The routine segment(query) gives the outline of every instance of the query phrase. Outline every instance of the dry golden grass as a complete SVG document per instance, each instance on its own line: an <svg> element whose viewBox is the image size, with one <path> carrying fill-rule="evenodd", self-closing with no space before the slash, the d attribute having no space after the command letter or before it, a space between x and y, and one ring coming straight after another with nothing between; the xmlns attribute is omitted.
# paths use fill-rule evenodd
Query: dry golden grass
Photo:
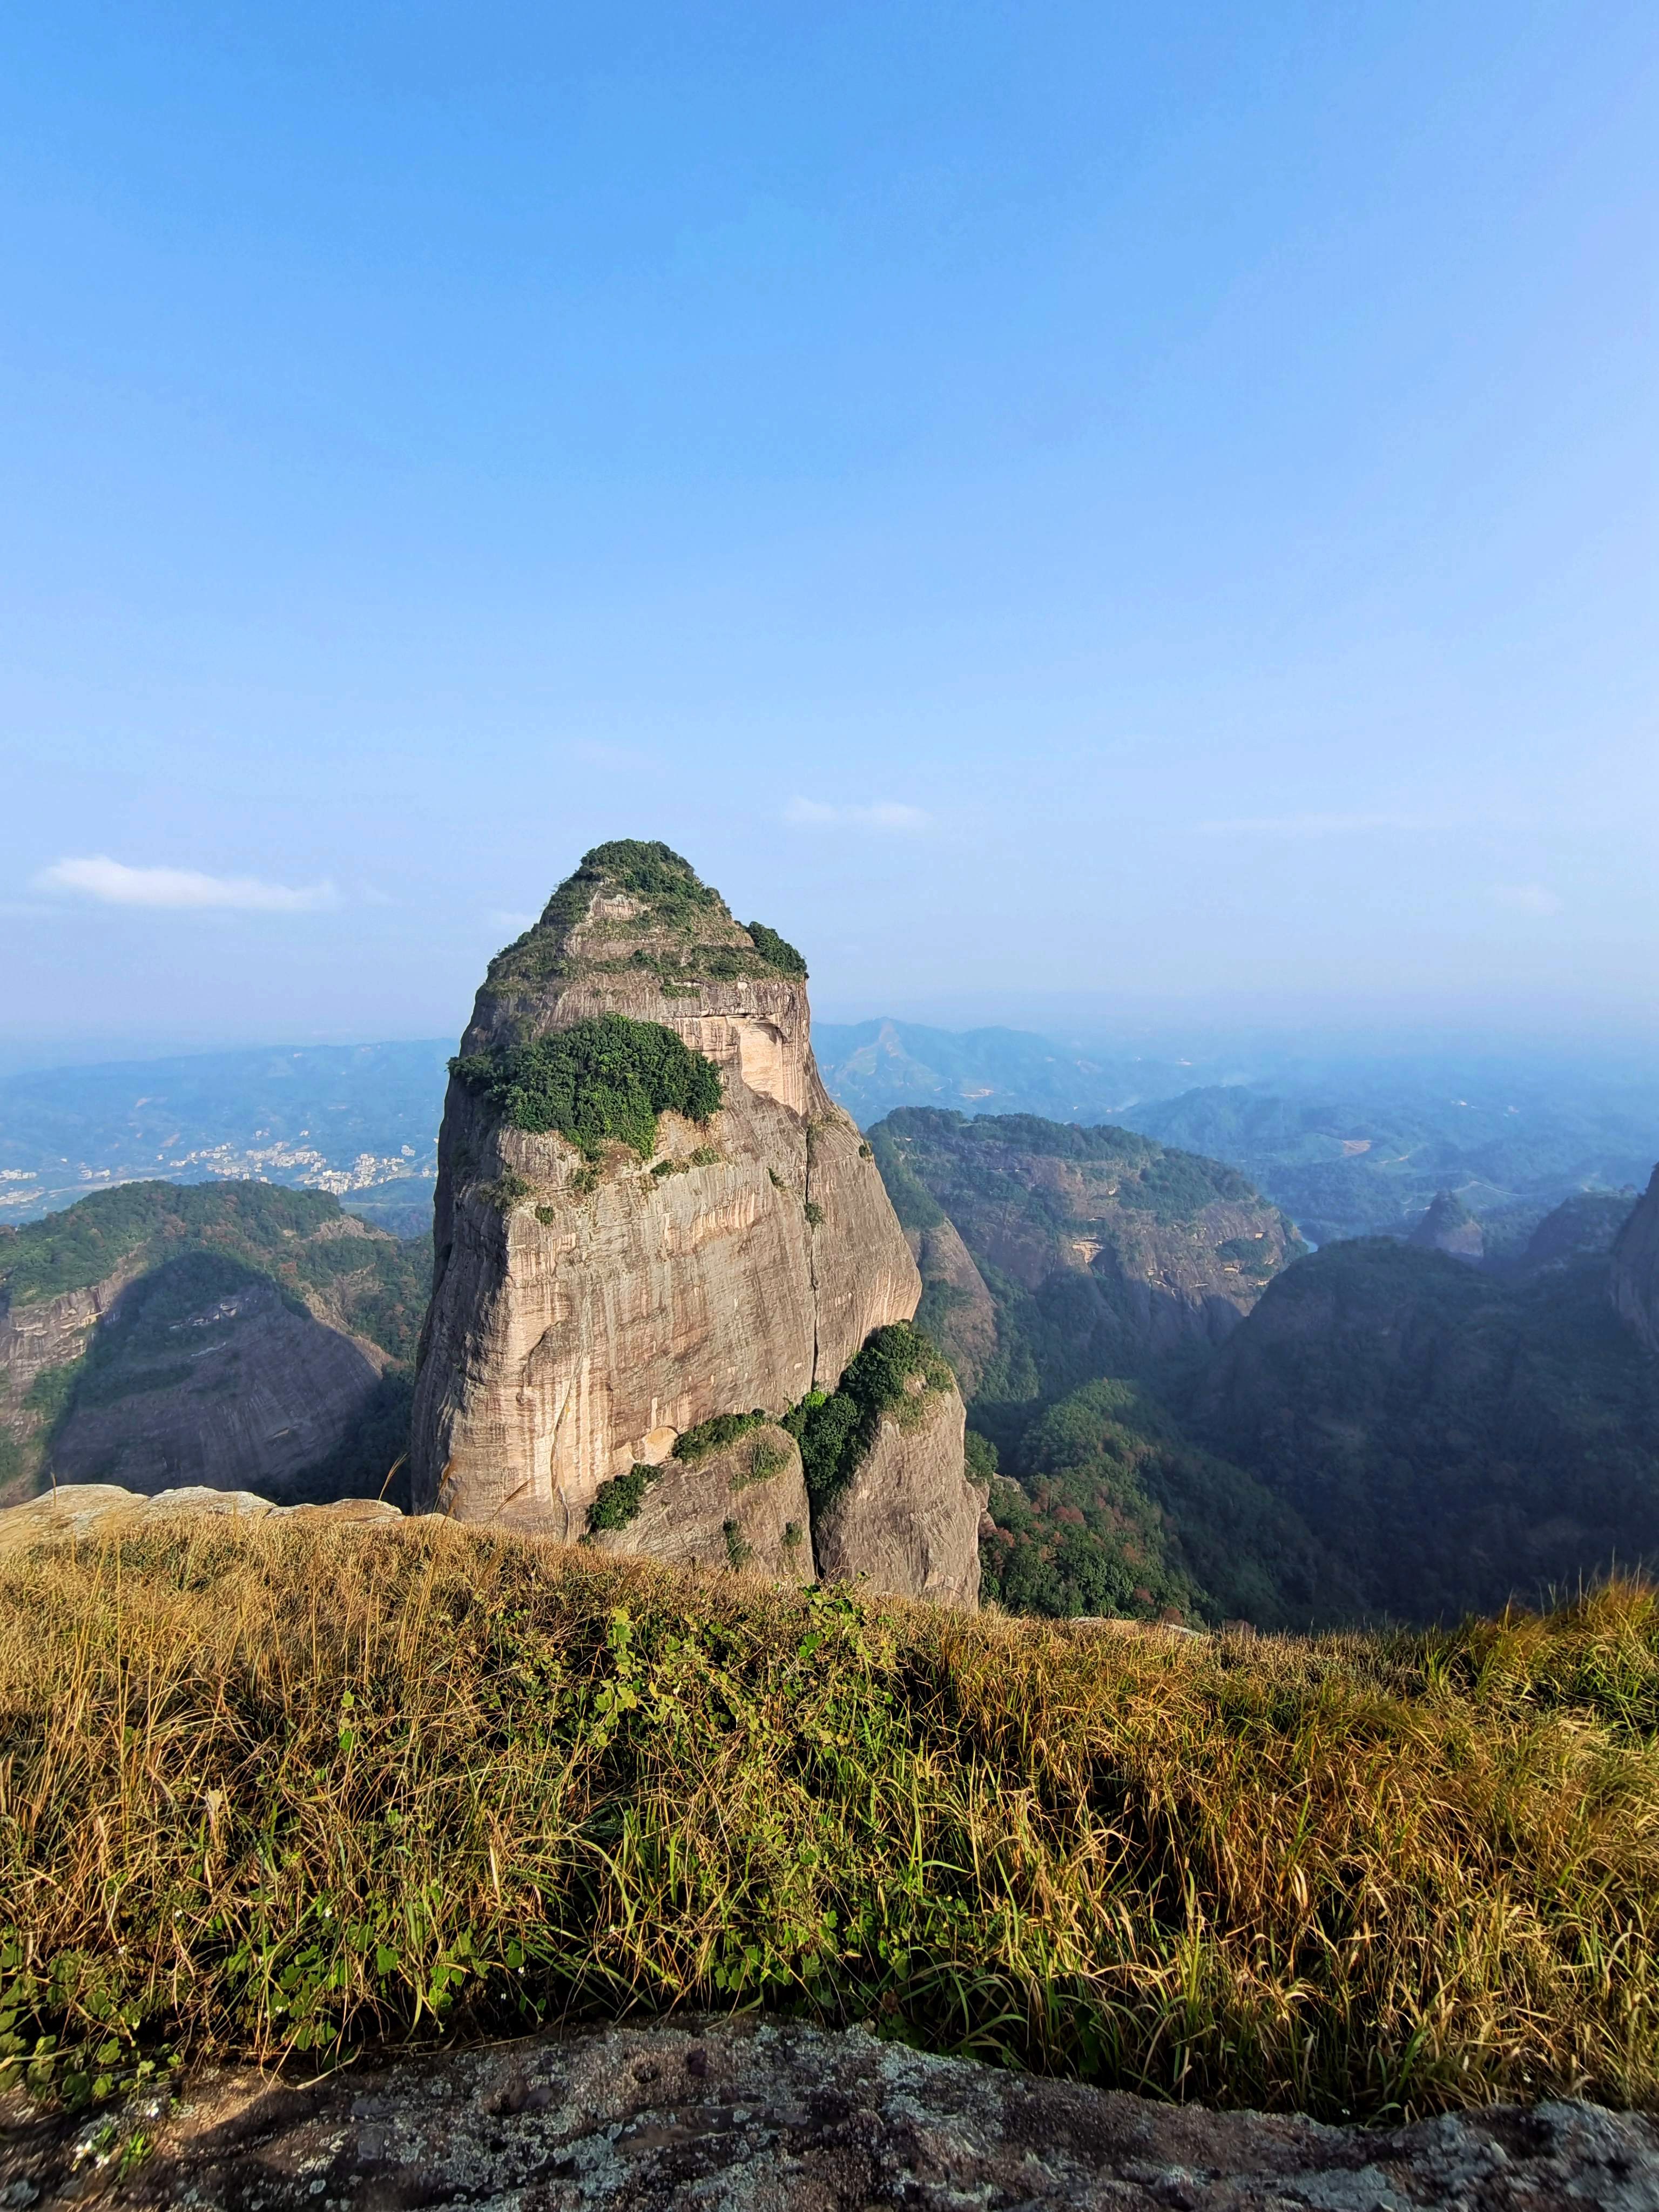
<svg viewBox="0 0 1659 2212"><path fill-rule="evenodd" d="M766 2003L829 2019L872 2018L920 2042L1171 2094L1361 2116L1576 2089L1618 2103L1659 2101L1653 1918L1659 1881L1659 1613L1648 1589L1619 1585L1558 1612L1440 1635L1300 1641L1124 1636L758 1589L424 1521L394 1529L198 1523L0 1559L0 2035L37 2085L79 2097L173 2056L334 2051L348 2044L671 2008Z"/></svg>

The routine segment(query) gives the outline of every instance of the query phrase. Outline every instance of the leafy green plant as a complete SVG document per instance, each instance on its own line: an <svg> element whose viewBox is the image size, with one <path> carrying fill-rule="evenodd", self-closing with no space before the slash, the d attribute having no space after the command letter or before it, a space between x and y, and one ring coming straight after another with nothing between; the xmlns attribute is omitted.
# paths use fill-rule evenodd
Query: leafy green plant
<svg viewBox="0 0 1659 2212"><path fill-rule="evenodd" d="M788 1448L772 1435L763 1435L757 1437L749 1453L746 1465L732 1477L730 1489L733 1495L767 1481L790 1465L793 1455Z"/></svg>
<svg viewBox="0 0 1659 2212"><path fill-rule="evenodd" d="M823 1510L840 1494L873 1447L884 1418L893 1418L902 1427L915 1427L939 1392L955 1388L951 1370L933 1345L910 1322L896 1322L874 1331L844 1371L835 1393L810 1392L781 1424L799 1443L809 1496L815 1513Z"/></svg>
<svg viewBox="0 0 1659 2212"><path fill-rule="evenodd" d="M654 1162L649 1172L653 1178L661 1180L720 1163L722 1156L716 1147L704 1146L696 1147L687 1156L678 1158L667 1158Z"/></svg>
<svg viewBox="0 0 1659 2212"><path fill-rule="evenodd" d="M624 1528L638 1516L647 1488L661 1479L661 1468L637 1462L627 1473L601 1483L587 1511L587 1533L591 1534Z"/></svg>
<svg viewBox="0 0 1659 2212"><path fill-rule="evenodd" d="M789 976L805 980L808 973L806 963L802 955L776 932L763 923L752 921L746 926L757 951L769 966Z"/></svg>
<svg viewBox="0 0 1659 2212"><path fill-rule="evenodd" d="M684 1463L692 1464L719 1451L724 1450L753 1429L772 1419L763 1409L757 1408L748 1413L736 1413L716 1415L678 1435L672 1448L672 1456Z"/></svg>
<svg viewBox="0 0 1659 2212"><path fill-rule="evenodd" d="M647 1159L655 1149L659 1114L670 1109L702 1123L720 1109L721 1081L714 1065L665 1026L607 1012L526 1044L451 1060L451 1073L465 1085L497 1107L511 1125L538 1134L556 1131L596 1162L609 1142L623 1143Z"/></svg>
<svg viewBox="0 0 1659 2212"><path fill-rule="evenodd" d="M803 1211L805 1220L810 1227L816 1228L822 1225L826 1217L823 1207L817 1201L808 1199L803 1203Z"/></svg>
<svg viewBox="0 0 1659 2212"><path fill-rule="evenodd" d="M729 1565L734 1570L741 1570L753 1559L753 1547L744 1535L738 1521L729 1518L723 1522L722 1531Z"/></svg>
<svg viewBox="0 0 1659 2212"><path fill-rule="evenodd" d="M994 1444L988 1437L969 1426L964 1436L964 1469L969 1481L980 1485L988 1484L998 1474L999 1456Z"/></svg>
<svg viewBox="0 0 1659 2212"><path fill-rule="evenodd" d="M531 1194L534 1185L515 1171L507 1169L491 1181L482 1183L477 1187L479 1196L500 1211L506 1212Z"/></svg>

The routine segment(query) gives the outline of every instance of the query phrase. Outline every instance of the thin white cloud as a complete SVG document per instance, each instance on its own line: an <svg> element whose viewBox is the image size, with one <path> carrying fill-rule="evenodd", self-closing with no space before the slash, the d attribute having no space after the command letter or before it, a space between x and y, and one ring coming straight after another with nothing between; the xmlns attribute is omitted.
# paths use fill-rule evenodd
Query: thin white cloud
<svg viewBox="0 0 1659 2212"><path fill-rule="evenodd" d="M133 867L105 856L62 859L39 871L30 886L36 890L67 892L112 905L174 909L233 908L240 910L289 913L319 910L339 903L332 884L292 888L250 878L218 877L195 871L162 867Z"/></svg>
<svg viewBox="0 0 1659 2212"><path fill-rule="evenodd" d="M1559 896L1540 884L1493 886L1490 894L1492 903L1506 910L1541 917L1552 916L1562 911L1564 902Z"/></svg>
<svg viewBox="0 0 1659 2212"><path fill-rule="evenodd" d="M1215 836L1273 836L1297 839L1311 839L1381 832L1424 833L1456 826L1449 817L1382 813L1307 813L1276 816L1202 820L1196 826L1200 834Z"/></svg>
<svg viewBox="0 0 1659 2212"><path fill-rule="evenodd" d="M862 805L834 805L796 796L786 808L784 819L793 826L817 829L846 828L873 830L884 833L913 833L928 828L931 817L921 809L904 804L887 801Z"/></svg>

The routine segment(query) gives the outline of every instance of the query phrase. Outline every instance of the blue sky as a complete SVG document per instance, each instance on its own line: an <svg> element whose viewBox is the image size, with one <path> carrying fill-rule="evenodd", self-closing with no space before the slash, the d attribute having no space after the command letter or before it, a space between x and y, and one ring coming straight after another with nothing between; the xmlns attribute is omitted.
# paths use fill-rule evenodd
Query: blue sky
<svg viewBox="0 0 1659 2212"><path fill-rule="evenodd" d="M0 209L8 307L0 331L0 742L7 793L0 1042L107 1039L112 1047L453 1032L486 957L596 839L659 835L809 952L819 1012L1097 1024L1264 1024L1653 1036L1659 959L1659 749L1653 729L1655 27L1650 5L1269 4L533 5L57 5L0 31Z"/></svg>

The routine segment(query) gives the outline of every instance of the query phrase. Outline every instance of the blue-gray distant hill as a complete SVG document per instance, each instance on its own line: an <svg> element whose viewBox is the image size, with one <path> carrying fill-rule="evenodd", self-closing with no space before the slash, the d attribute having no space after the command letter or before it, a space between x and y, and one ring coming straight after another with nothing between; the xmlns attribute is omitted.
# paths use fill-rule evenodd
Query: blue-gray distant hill
<svg viewBox="0 0 1659 2212"><path fill-rule="evenodd" d="M1030 1032L996 1027L954 1031L884 1018L851 1025L816 1023L813 1046L831 1094L865 1127L898 1108L933 1106L975 1115L1031 1114L1061 1121L1100 1122L1118 1118L1133 1101L1170 1097L1224 1069L1164 1056L1109 1051L1088 1052Z"/></svg>
<svg viewBox="0 0 1659 2212"><path fill-rule="evenodd" d="M818 1061L831 1094L866 1128L896 1109L937 1108L974 1117L1026 1114L1063 1123L1115 1124L1233 1167L1294 1218L1311 1243L1382 1232L1406 1236L1443 1190L1480 1218L1487 1259L1518 1255L1541 1216L1568 1195L1641 1183L1659 1149L1659 1075L1572 1060L1510 1063L1429 1056L1316 1059L1266 1050L1224 1056L1218 1048L1183 1055L1103 1044L1092 1048L1006 1027L955 1031L887 1019L814 1028ZM0 1224L27 1222L110 1183L161 1176L183 1183L242 1177L329 1192L399 1235L428 1225L448 1045L439 1040L339 1047L282 1047L35 1071L0 1080Z"/></svg>
<svg viewBox="0 0 1659 2212"><path fill-rule="evenodd" d="M1496 1072L1462 1084L1449 1069L1436 1082L1419 1069L1360 1071L1360 1084L1287 1096L1260 1084L1200 1086L1173 1097L1143 1098L1122 1110L1124 1123L1162 1141L1229 1162L1294 1217L1305 1236L1318 1244L1381 1232L1405 1235L1444 1192L1487 1225L1487 1252L1520 1248L1545 1212L1577 1191L1614 1191L1643 1181L1659 1146L1659 1092L1616 1086L1589 1073Z"/></svg>

